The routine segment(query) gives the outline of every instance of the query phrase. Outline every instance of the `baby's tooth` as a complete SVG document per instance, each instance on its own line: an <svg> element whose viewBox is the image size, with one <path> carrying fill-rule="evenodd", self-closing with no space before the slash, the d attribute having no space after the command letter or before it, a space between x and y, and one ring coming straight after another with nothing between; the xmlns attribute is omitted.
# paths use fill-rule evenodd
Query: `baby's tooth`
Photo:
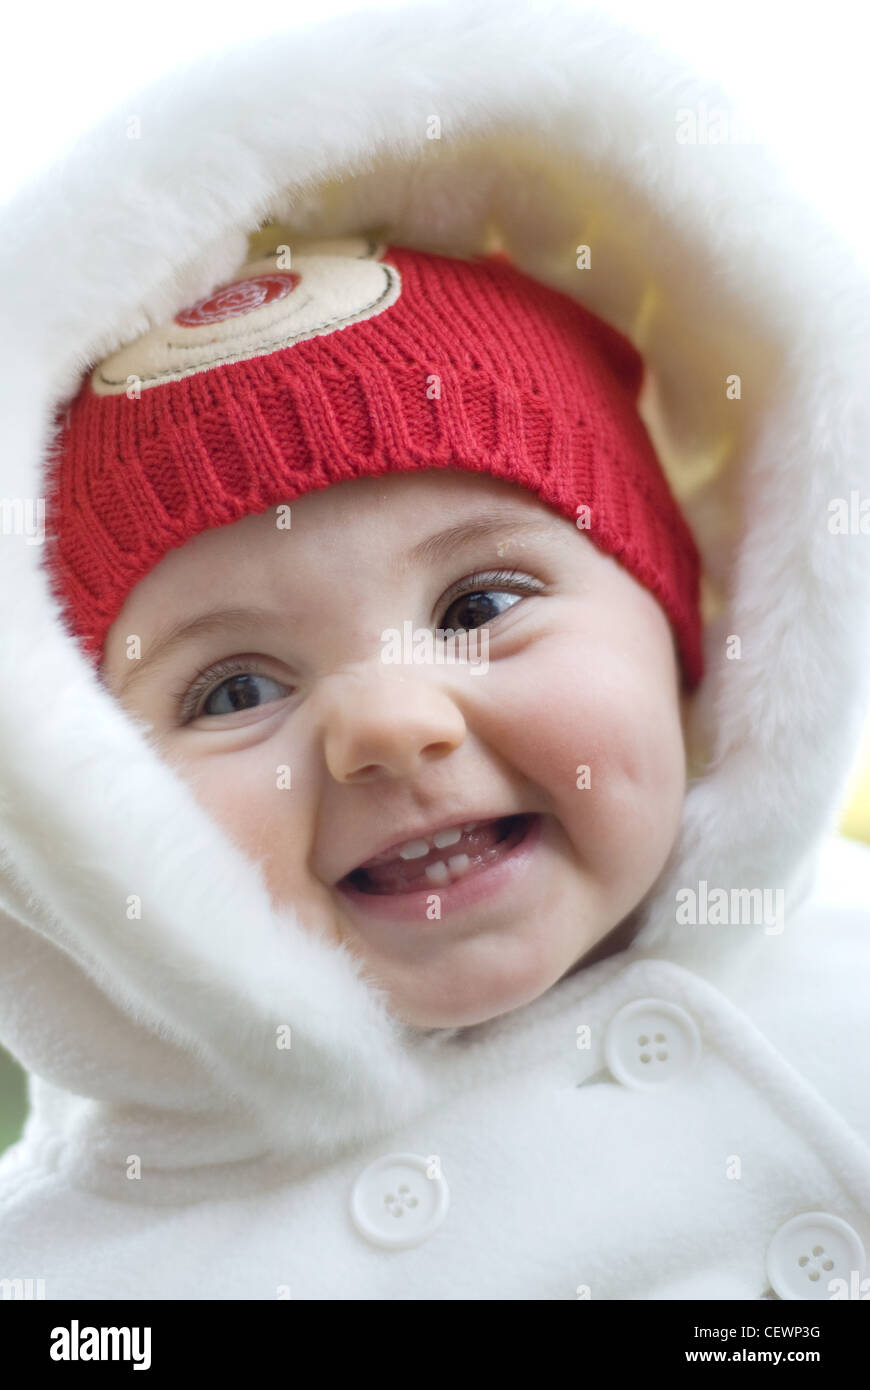
<svg viewBox="0 0 870 1390"><path fill-rule="evenodd" d="M444 861L437 861L426 866L425 873L426 877L433 883L442 886L449 880L450 874L447 865Z"/></svg>
<svg viewBox="0 0 870 1390"><path fill-rule="evenodd" d="M470 857L466 854L459 854L449 858L447 862L452 873L458 875L463 873L469 868L470 862Z"/></svg>
<svg viewBox="0 0 870 1390"><path fill-rule="evenodd" d="M457 842L461 838L462 830L458 827L437 831L433 837L433 841L436 847L441 848L446 847Z"/></svg>
<svg viewBox="0 0 870 1390"><path fill-rule="evenodd" d="M408 842L399 849L399 857L405 860L409 860L421 857L428 853L430 847L427 841L423 839Z"/></svg>

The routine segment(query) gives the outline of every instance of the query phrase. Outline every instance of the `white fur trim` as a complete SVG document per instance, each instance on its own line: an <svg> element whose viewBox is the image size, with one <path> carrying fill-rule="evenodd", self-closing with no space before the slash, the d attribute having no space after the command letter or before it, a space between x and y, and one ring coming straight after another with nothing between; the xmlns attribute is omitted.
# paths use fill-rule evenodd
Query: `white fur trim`
<svg viewBox="0 0 870 1390"><path fill-rule="evenodd" d="M870 576L866 537L833 537L826 528L828 499L868 490L868 293L864 272L759 147L685 145L674 138L676 110L724 100L645 38L568 5L461 2L345 16L315 28L272 35L159 81L138 96L142 140L126 141L120 111L79 140L72 154L7 206L3 215L2 496L44 496L42 474L54 410L75 388L80 372L228 280L247 256L248 236L269 216L285 216L301 236L381 234L429 249L465 255L500 240L521 268L571 293L638 340L654 374L657 440L725 607L706 636L707 677L695 705L694 734L709 766L689 790L678 848L645 912L645 939L692 951L673 923L674 888L705 878L710 884L792 885L834 812L866 705ZM325 1152L426 1105L437 1054L425 1039L412 1049L352 960L272 908L263 880L102 688L60 623L35 546L6 535L0 545L0 840L10 868L3 883L4 1039L36 1073L105 1104L191 1106L215 1092L256 1114L259 1130L288 1150ZM292 1023L295 1051L275 1050L275 1027ZM142 894L143 922L125 920L129 893ZM738 372L744 385L740 402L726 398L725 379ZM727 634L742 637L742 660L724 658ZM592 269L576 270L573 250L590 245ZM87 1106L67 1126L88 1134ZM111 1039L119 1062L111 1075L104 1065ZM62 1047L53 1031L63 1017L70 1029Z"/></svg>

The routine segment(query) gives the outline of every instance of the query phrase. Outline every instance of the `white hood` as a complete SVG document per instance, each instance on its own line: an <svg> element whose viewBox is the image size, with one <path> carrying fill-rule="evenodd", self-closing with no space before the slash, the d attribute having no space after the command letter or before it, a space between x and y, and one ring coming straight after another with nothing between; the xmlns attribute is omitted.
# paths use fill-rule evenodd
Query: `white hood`
<svg viewBox="0 0 870 1390"><path fill-rule="evenodd" d="M461 3L355 15L209 57L139 93L4 210L2 233L3 354L0 495L8 501L42 498L54 419L87 367L231 277L248 254L247 236L275 217L300 236L377 233L396 243L461 256L502 245L520 269L576 297L633 339L650 367L642 405L652 436L701 549L706 573L706 676L694 702L692 735L697 761L674 855L641 910L640 948L687 962L697 938L675 922L675 890L696 884L782 887L798 901L820 837L830 828L869 697L870 579L866 537L830 533L829 501L870 494L869 288L858 262L757 145L678 139L726 99L640 35L567 5ZM100 683L63 625L42 566L42 548L18 533L0 535L0 1040L33 1075L31 1127L95 1162L109 1130L131 1147L157 1124L166 1135L166 1162L226 1162L268 1150L315 1160L412 1116L449 1089L453 1031L419 1034L398 1024L350 955L315 938L271 902L263 879ZM277 1029L290 1024L292 1049L276 1048ZM142 897L142 920L125 915L132 893ZM740 636L742 658L728 659L727 636ZM532 1022L550 1007L546 996L525 1010ZM129 111L141 120L141 138L127 139ZM738 951L745 935L736 930L718 949ZM591 268L577 268L577 247L590 246Z"/></svg>

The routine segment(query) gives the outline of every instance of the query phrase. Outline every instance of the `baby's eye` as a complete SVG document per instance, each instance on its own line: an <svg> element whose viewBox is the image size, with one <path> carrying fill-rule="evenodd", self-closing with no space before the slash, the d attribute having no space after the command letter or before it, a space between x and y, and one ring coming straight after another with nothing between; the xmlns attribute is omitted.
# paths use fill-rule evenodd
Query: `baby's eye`
<svg viewBox="0 0 870 1390"><path fill-rule="evenodd" d="M252 672L241 672L228 677L212 690L200 708L200 715L218 716L252 708L276 698L282 698L287 689L271 678ZM259 682L277 692L278 695L266 693L265 698L260 698Z"/></svg>
<svg viewBox="0 0 870 1390"><path fill-rule="evenodd" d="M444 629L471 629L484 625L506 610L498 607L498 602L503 599L510 599L509 608L522 597L516 593L511 595L499 590L474 591L453 601L448 607L440 625ZM449 615L455 612L458 617L451 619Z"/></svg>
<svg viewBox="0 0 870 1390"><path fill-rule="evenodd" d="M440 624L441 628L454 630L471 629L488 623L522 599L523 595L538 593L543 586L529 577L512 572L489 575L476 575L466 582L466 591L453 599L446 609ZM503 584L522 592L511 592Z"/></svg>
<svg viewBox="0 0 870 1390"><path fill-rule="evenodd" d="M221 663L201 674L188 690L177 694L180 722L185 723L204 716L218 717L252 709L284 697L290 692L289 688L271 677L252 669L247 662L238 661Z"/></svg>

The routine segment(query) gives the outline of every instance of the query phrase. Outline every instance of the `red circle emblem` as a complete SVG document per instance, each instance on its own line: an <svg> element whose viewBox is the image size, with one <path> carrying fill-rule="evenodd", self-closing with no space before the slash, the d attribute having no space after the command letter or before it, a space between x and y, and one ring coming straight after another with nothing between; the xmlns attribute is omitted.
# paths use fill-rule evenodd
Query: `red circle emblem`
<svg viewBox="0 0 870 1390"><path fill-rule="evenodd" d="M300 275L288 271L262 274L234 282L220 288L176 316L175 322L180 325L194 328L245 315L290 293L300 281Z"/></svg>

